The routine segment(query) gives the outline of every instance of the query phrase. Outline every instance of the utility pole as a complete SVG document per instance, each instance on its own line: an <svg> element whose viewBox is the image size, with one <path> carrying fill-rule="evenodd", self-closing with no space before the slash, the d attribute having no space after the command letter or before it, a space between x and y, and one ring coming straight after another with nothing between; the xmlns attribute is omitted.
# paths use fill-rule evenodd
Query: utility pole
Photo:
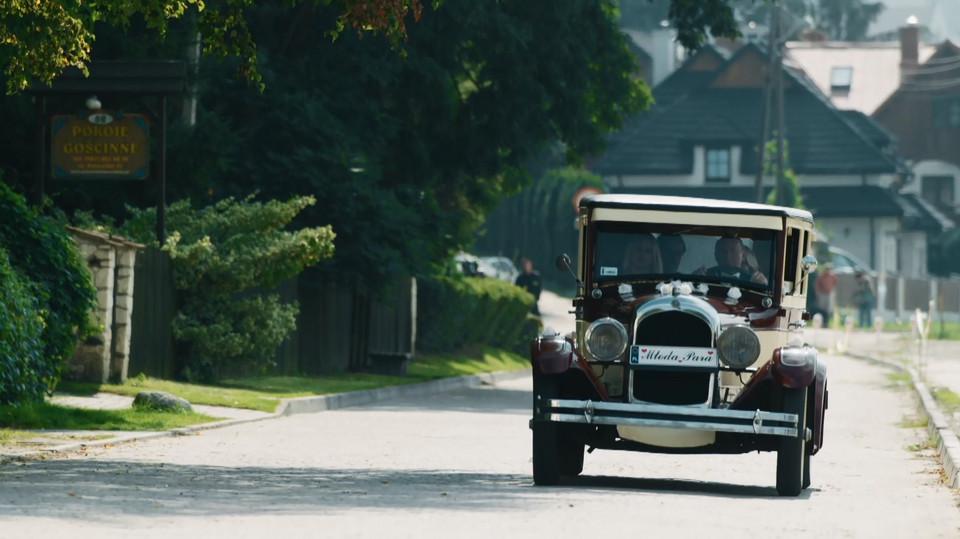
<svg viewBox="0 0 960 539"><path fill-rule="evenodd" d="M765 175L766 147L770 129L771 89L773 82L772 78L777 65L774 49L779 38L775 30L778 17L778 10L771 8L768 29L768 63L764 77L762 118L761 122L762 126L757 148L758 154L757 158L758 162L755 180L756 203L764 203L763 190L763 180Z"/></svg>
<svg viewBox="0 0 960 539"><path fill-rule="evenodd" d="M781 7L778 3L774 3L773 8L776 15L776 40L774 50L776 57L776 69L775 73L777 86L776 90L777 94L777 165L776 190L776 204L781 206L785 205L786 197L784 191L784 107L783 70L783 44L780 37L781 29Z"/></svg>

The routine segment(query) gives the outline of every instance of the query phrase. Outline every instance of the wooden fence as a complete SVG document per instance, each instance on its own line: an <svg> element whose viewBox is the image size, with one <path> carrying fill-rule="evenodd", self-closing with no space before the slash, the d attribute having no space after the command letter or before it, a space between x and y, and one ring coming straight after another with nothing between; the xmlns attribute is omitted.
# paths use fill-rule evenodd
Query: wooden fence
<svg viewBox="0 0 960 539"><path fill-rule="evenodd" d="M277 350L276 365L270 373L279 375L332 373L364 370L372 367L371 355L407 357L414 351L415 319L415 281L408 279L394 287L392 296L379 300L375 300L347 286L329 282L320 282L309 273L280 284L274 291L285 302L298 301L300 308L296 330ZM166 253L154 248L148 248L138 253L135 272L129 375L134 376L140 373L153 377L172 379L180 374L184 366L177 357L173 344L171 325L176 310L170 263Z"/></svg>
<svg viewBox="0 0 960 539"><path fill-rule="evenodd" d="M906 321L915 313L916 309L926 312L930 309L930 302L933 301L934 317L942 317L945 321L954 322L960 321L960 279L915 279L892 276L872 278L872 282L877 298L877 307L874 314L881 316L887 321L901 320ZM853 298L856 287L855 276L847 274L838 275L838 285L836 290L835 303L841 310L855 311L856 307Z"/></svg>

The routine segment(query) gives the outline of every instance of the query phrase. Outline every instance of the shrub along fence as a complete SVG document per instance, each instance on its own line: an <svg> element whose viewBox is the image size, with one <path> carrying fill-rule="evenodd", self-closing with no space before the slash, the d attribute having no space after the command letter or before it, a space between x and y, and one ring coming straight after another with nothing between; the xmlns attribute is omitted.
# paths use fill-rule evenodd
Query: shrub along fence
<svg viewBox="0 0 960 539"><path fill-rule="evenodd" d="M393 294L388 298L373 299L349 287L335 283L318 283L307 274L283 283L274 290L284 302L298 301L300 308L297 329L277 350L276 364L269 374L317 374L369 369L371 353L402 357L414 350L415 282L409 278L393 288ZM176 355L171 328L176 309L170 261L165 252L152 247L143 250L136 259L129 373L134 376L140 373L153 377L172 379L180 375L184 366Z"/></svg>

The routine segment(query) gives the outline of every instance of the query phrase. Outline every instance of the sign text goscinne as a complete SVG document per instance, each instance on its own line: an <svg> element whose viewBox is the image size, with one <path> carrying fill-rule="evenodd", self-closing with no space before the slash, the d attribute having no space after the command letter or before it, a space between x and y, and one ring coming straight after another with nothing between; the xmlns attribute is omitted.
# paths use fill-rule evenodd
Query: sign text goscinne
<svg viewBox="0 0 960 539"><path fill-rule="evenodd" d="M148 177L149 167L149 125L146 116L138 114L125 114L121 112L97 110L79 115L63 115L53 116L51 133L52 149L52 176L56 179L144 179Z"/></svg>

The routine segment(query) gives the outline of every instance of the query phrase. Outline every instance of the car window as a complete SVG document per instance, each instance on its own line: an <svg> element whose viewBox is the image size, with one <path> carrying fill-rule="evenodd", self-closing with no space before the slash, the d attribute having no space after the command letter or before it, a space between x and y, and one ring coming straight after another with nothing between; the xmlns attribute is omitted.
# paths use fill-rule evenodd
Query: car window
<svg viewBox="0 0 960 539"><path fill-rule="evenodd" d="M688 226L668 224L598 222L596 226L594 246L593 279L598 282L625 280L673 280L716 281L769 290L774 264L775 231L763 229L744 229L725 227Z"/></svg>

